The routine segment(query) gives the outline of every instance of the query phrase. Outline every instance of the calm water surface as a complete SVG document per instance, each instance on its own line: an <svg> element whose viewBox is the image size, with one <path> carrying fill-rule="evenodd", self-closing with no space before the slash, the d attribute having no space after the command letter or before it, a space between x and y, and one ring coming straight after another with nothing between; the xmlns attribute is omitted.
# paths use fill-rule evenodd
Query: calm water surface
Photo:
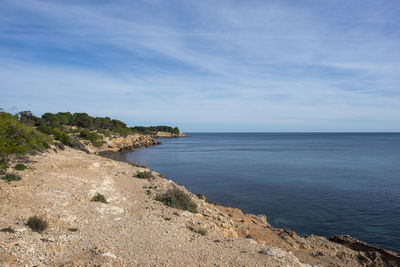
<svg viewBox="0 0 400 267"><path fill-rule="evenodd" d="M191 133L189 138L162 139L163 145L147 148L142 148L132 152L114 154L110 157L124 161L146 163L150 168L165 174L168 178L186 186L192 192L205 194L208 200L225 205L239 208L248 213L265 214L268 220L273 226L291 229L303 235L315 234L329 237L336 234L349 234L359 239L384 248L400 251L400 133L362 133L206 133Z"/></svg>

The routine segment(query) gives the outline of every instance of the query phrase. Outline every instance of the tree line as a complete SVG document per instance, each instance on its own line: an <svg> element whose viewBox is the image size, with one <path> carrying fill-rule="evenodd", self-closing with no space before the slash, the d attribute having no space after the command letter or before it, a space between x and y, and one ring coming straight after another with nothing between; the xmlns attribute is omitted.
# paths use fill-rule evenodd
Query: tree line
<svg viewBox="0 0 400 267"><path fill-rule="evenodd" d="M139 126L129 127L123 122L119 120L106 117L93 117L85 113L72 113L68 112L48 113L44 113L40 118L33 115L31 111L22 111L17 114L20 122L33 126L37 126L39 130L44 130L48 127L55 128L59 128L65 125L70 126L74 126L92 131L96 130L106 135L108 131L120 134L122 136L126 136L134 133L149 134L153 134L159 131L168 132L174 134L179 134L180 132L179 127L161 126L149 126L151 127Z"/></svg>

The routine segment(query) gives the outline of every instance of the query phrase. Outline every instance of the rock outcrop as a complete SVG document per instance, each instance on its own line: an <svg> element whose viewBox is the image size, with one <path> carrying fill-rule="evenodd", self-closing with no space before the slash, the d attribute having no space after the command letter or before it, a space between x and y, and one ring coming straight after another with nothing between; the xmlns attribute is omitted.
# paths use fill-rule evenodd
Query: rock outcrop
<svg viewBox="0 0 400 267"><path fill-rule="evenodd" d="M147 147L157 145L162 143L149 135L133 134L135 135L128 135L127 137L107 138L104 139L105 143L102 146L98 147L93 146L91 142L87 140L80 140L81 143L85 145L85 146L90 152L95 154L111 152L128 151L132 151L136 148L141 147Z"/></svg>
<svg viewBox="0 0 400 267"><path fill-rule="evenodd" d="M106 145L106 150L115 152L118 151L131 151L136 148L141 147L147 147L160 144L162 143L152 138L151 136L147 135L130 135L126 137L121 137L114 139L109 140Z"/></svg>
<svg viewBox="0 0 400 267"><path fill-rule="evenodd" d="M168 132L164 132L158 131L156 134L150 135L154 138L173 138L186 137L188 136L184 133L175 134Z"/></svg>
<svg viewBox="0 0 400 267"><path fill-rule="evenodd" d="M211 204L204 214L209 220L215 224L219 231L229 238L250 238L258 243L271 247L279 248L292 253L302 262L315 265L330 266L400 266L399 261L399 256L397 253L374 247L351 237L347 236L334 237L329 240L324 237L311 235L306 237L300 237L293 231L273 227L267 222L267 218L263 215L245 214L239 209Z"/></svg>
<svg viewBox="0 0 400 267"><path fill-rule="evenodd" d="M387 264L391 266L400 266L400 255L392 251L376 247L356 239L348 235L340 235L329 238L329 240L343 245L352 249L356 251L362 252L365 256L362 260L368 265L373 265L371 264L380 265Z"/></svg>

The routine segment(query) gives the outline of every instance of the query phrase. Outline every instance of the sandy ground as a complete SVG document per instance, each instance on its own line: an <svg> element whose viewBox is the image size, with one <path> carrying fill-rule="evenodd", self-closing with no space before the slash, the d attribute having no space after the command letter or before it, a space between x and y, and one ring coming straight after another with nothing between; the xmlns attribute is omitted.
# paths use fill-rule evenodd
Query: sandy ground
<svg viewBox="0 0 400 267"><path fill-rule="evenodd" d="M0 266L136 266L319 266L356 266L369 265L373 263L361 253L319 237L300 238L295 233L270 227L263 216L244 215L240 210L213 205L188 192L199 206L197 214L168 207L153 198L172 187L185 189L157 173L153 171L154 179L140 179L135 177L138 172L146 169L68 148L64 150L51 151L31 157L27 170L19 172L23 178L21 181L8 183L0 180ZM35 214L44 217L49 223L48 229L41 233L32 231L26 224L27 219ZM89 201L97 192L102 194L107 198L108 204ZM205 236L193 231L201 228L208 229ZM377 263L373 266L386 266Z"/></svg>

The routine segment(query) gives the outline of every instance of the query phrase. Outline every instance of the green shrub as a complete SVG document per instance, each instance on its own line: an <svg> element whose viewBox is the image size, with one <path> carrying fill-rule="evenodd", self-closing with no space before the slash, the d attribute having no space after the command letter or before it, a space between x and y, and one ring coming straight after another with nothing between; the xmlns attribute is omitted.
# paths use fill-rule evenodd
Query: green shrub
<svg viewBox="0 0 400 267"><path fill-rule="evenodd" d="M28 152L31 152L45 149L49 147L49 143L52 141L50 137L40 132L29 126L23 124L18 121L17 117L5 112L0 112L0 159L4 159L7 155L14 154L24 154Z"/></svg>
<svg viewBox="0 0 400 267"><path fill-rule="evenodd" d="M11 173L7 173L4 177L0 178L7 181L8 182L14 181L18 181L22 179L21 176L20 176L16 174Z"/></svg>
<svg viewBox="0 0 400 267"><path fill-rule="evenodd" d="M200 235L205 236L207 233L207 229L203 228L199 228L198 230L197 228L197 233L202 234Z"/></svg>
<svg viewBox="0 0 400 267"><path fill-rule="evenodd" d="M191 227L187 227L192 231L198 233L203 236L206 236L207 234L207 229L206 229L202 227L197 228Z"/></svg>
<svg viewBox="0 0 400 267"><path fill-rule="evenodd" d="M14 166L14 169L18 171L22 171L28 168L27 167L27 166L23 164L18 164Z"/></svg>
<svg viewBox="0 0 400 267"><path fill-rule="evenodd" d="M170 217L164 217L164 220L169 221L173 218Z"/></svg>
<svg viewBox="0 0 400 267"><path fill-rule="evenodd" d="M55 128L51 129L51 134L53 134L54 138L54 139L59 140L62 144L67 146L74 147L74 142L72 137L68 135L69 134L63 131L59 128ZM47 125L46 127L48 127Z"/></svg>
<svg viewBox="0 0 400 267"><path fill-rule="evenodd" d="M41 132L45 134L51 135L49 134L54 134L54 129L51 127L47 125L41 125L36 128L36 129Z"/></svg>
<svg viewBox="0 0 400 267"><path fill-rule="evenodd" d="M89 153L89 152L86 147L75 138L70 136L65 132L60 132L57 132L55 136L55 139L59 140L62 144L68 146L72 148L81 150L87 152L85 153ZM59 146L55 145L61 149L64 149L58 145Z"/></svg>
<svg viewBox="0 0 400 267"><path fill-rule="evenodd" d="M111 132L109 130L103 129L97 129L97 132L101 134L106 137L111 137Z"/></svg>
<svg viewBox="0 0 400 267"><path fill-rule="evenodd" d="M6 158L2 158L1 160L0 158L0 169L5 170L9 168L9 164L7 159Z"/></svg>
<svg viewBox="0 0 400 267"><path fill-rule="evenodd" d="M75 128L71 128L67 130L68 132L73 133L81 133L79 132L83 129Z"/></svg>
<svg viewBox="0 0 400 267"><path fill-rule="evenodd" d="M197 197L202 200L206 200L206 198L204 194L196 194Z"/></svg>
<svg viewBox="0 0 400 267"><path fill-rule="evenodd" d="M27 224L33 231L41 232L45 230L48 226L48 223L43 219L37 216L33 216L28 219Z"/></svg>
<svg viewBox="0 0 400 267"><path fill-rule="evenodd" d="M114 131L119 134L119 135L123 137L127 137L129 135L133 134L133 131L131 129L127 128L118 128L120 129L115 129Z"/></svg>
<svg viewBox="0 0 400 267"><path fill-rule="evenodd" d="M75 138L72 138L71 136L71 142L70 147L72 147L72 148L81 150L87 153L90 153L86 147Z"/></svg>
<svg viewBox="0 0 400 267"><path fill-rule="evenodd" d="M81 137L90 141L91 141L92 144L97 147L102 146L104 143L101 136L94 132L91 132L87 130L82 130L80 133L80 137Z"/></svg>
<svg viewBox="0 0 400 267"><path fill-rule="evenodd" d="M189 195L177 188L175 188L167 191L165 194L157 196L156 199L157 200L163 203L168 206L184 210L187 210L193 213L197 213L197 203L193 202Z"/></svg>
<svg viewBox="0 0 400 267"><path fill-rule="evenodd" d="M132 166L144 168L148 168L147 164L145 163L141 164L143 163L130 163Z"/></svg>
<svg viewBox="0 0 400 267"><path fill-rule="evenodd" d="M107 202L104 195L103 195L99 193L97 193L91 200L91 201L96 202L98 202L107 203Z"/></svg>
<svg viewBox="0 0 400 267"><path fill-rule="evenodd" d="M67 133L62 131L57 128L55 128L54 131L54 137L55 139L60 141L63 144L72 147L73 143L72 139Z"/></svg>
<svg viewBox="0 0 400 267"><path fill-rule="evenodd" d="M52 134L54 137L54 139L58 140L64 145L68 146L72 148L81 150L86 152L89 153L89 152L85 147L85 146L80 143L77 139L72 137L66 132L60 129L63 128L60 126L56 128L52 128L51 126L46 125L42 125L37 128L37 129L42 132L48 134ZM77 131L80 132L80 130Z"/></svg>
<svg viewBox="0 0 400 267"><path fill-rule="evenodd" d="M137 177L141 179L150 179L154 177L155 176L153 176L151 171L146 171L142 172L138 172L137 174Z"/></svg>
<svg viewBox="0 0 400 267"><path fill-rule="evenodd" d="M28 125L33 126L39 121L39 118L33 115L31 111L23 111L18 113L18 117L20 122Z"/></svg>
<svg viewBox="0 0 400 267"><path fill-rule="evenodd" d="M7 174L6 173L6 171L0 168L0 176Z"/></svg>

